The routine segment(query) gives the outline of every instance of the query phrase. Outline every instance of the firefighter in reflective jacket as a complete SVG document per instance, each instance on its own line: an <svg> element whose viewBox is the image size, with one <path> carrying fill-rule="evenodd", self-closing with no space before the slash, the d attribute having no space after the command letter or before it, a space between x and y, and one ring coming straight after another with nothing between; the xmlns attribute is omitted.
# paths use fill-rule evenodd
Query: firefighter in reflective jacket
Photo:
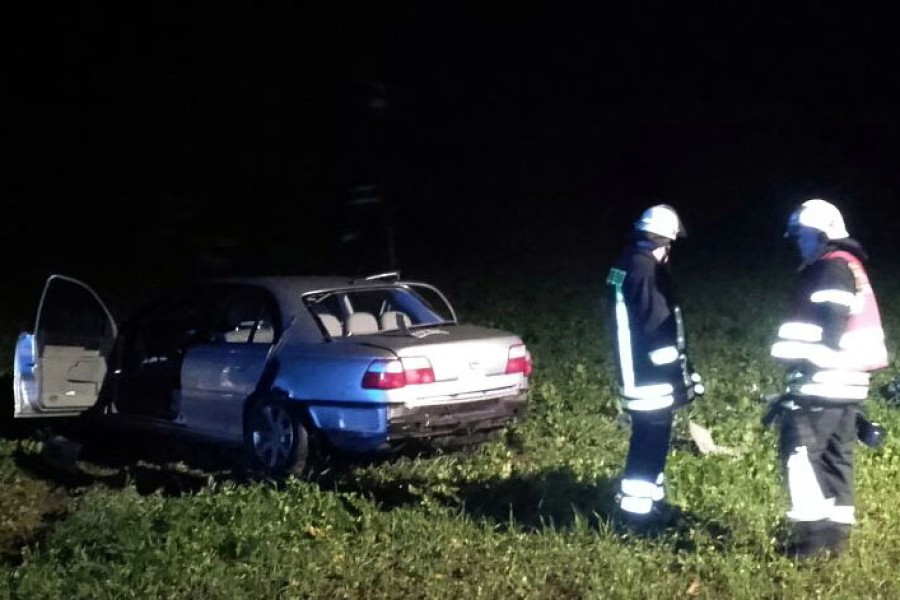
<svg viewBox="0 0 900 600"><path fill-rule="evenodd" d="M611 333L617 366L618 390L622 407L631 420L631 436L617 503L623 517L639 522L647 522L665 518L660 509L664 498L664 468L669 448L675 408L687 404L704 391L700 376L692 370L687 354L682 321L667 264L672 243L686 234L676 211L668 205L656 205L647 209L635 223L633 234L620 259L610 271L607 278L608 322L613 325Z"/></svg>
<svg viewBox="0 0 900 600"><path fill-rule="evenodd" d="M796 243L802 261L791 314L780 326L770 354L787 366L787 390L781 401L780 454L791 501L787 517L792 524L792 539L786 549L790 556L803 557L828 552L836 555L844 548L855 520L853 494L853 453L857 438L857 414L868 393L870 373L888 365L888 357L876 299L862 263L867 257L859 243L848 235L841 212L827 200L811 199L802 204L790 215L786 235Z"/></svg>

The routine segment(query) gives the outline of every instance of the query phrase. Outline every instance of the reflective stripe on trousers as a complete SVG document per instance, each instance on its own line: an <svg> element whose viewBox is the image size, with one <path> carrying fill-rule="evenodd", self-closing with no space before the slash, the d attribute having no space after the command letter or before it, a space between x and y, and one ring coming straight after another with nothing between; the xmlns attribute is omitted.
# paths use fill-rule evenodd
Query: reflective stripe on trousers
<svg viewBox="0 0 900 600"><path fill-rule="evenodd" d="M661 500L665 497L664 482L664 468L669 450L673 417L672 408L653 411L628 411L631 418L631 436L624 469L620 485L621 495L619 502L621 509L632 513L645 514L652 510L653 503Z"/></svg>
<svg viewBox="0 0 900 600"><path fill-rule="evenodd" d="M854 449L857 443L856 424L857 406L815 407L799 407L784 414L781 421L780 452L783 462L792 506L785 516L794 521L810 521L827 520L838 523L851 524L855 523L854 496Z"/></svg>
<svg viewBox="0 0 900 600"><path fill-rule="evenodd" d="M622 510L635 514L647 514L652 510L653 502L660 501L666 496L663 485L664 479L663 473L659 473L655 481L649 481L638 479L622 479L620 486L621 492L619 503Z"/></svg>
<svg viewBox="0 0 900 600"><path fill-rule="evenodd" d="M787 470L788 484L792 506L785 516L794 521L816 521L826 519L837 523L848 524L855 524L855 508L851 505L835 505L835 498L825 498L809 459L806 447L802 446L795 449L794 453L787 459Z"/></svg>

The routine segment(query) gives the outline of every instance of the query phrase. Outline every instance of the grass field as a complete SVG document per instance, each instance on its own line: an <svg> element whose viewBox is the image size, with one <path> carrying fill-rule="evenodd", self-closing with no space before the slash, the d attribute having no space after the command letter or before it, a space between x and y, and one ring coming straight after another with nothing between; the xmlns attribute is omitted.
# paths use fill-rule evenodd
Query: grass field
<svg viewBox="0 0 900 600"><path fill-rule="evenodd" d="M529 277L449 279L443 286L465 320L519 331L530 346L535 364L530 415L498 440L466 450L367 463L334 461L308 479L279 484L245 481L224 462L203 460L188 451L148 452L134 442L109 443L85 456L74 472L56 469L39 452L49 432L42 428L15 429L0 440L0 598L886 598L900 598L900 526L900 440L892 435L881 449L858 448L858 522L848 553L834 560L795 564L777 554L786 500L775 462L775 433L759 425L764 394L778 391L782 371L767 357L792 275L792 266L696 269L701 260L675 264L694 361L707 382L707 396L680 413L667 471L670 499L685 511L683 524L659 537L642 538L618 532L607 519L629 432L619 425L601 309L603 267L534 273ZM888 270L871 272L890 341L900 339L900 307L891 300L900 290ZM900 432L899 412L876 393L896 373L896 361L876 376L868 412L892 432ZM699 455L686 434L689 418L711 430L717 443L737 449L737 456ZM15 331L0 331L2 365L9 365Z"/></svg>

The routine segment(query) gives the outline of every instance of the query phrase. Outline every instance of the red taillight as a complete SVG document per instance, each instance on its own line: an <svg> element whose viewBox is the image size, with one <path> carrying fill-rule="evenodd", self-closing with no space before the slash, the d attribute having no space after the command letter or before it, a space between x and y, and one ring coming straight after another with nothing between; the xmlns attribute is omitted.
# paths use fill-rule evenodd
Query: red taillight
<svg viewBox="0 0 900 600"><path fill-rule="evenodd" d="M408 385L431 383L435 381L435 375L429 360L424 357L404 357L402 361Z"/></svg>
<svg viewBox="0 0 900 600"><path fill-rule="evenodd" d="M516 344L509 347L508 360L505 373L509 374L514 373L521 373L528 377L532 372L532 361L531 356L524 344Z"/></svg>
<svg viewBox="0 0 900 600"><path fill-rule="evenodd" d="M368 389L394 389L401 388L407 385L422 384L434 382L435 378L430 362L424 356L399 359L377 359L372 362L364 375L362 382L362 387Z"/></svg>
<svg viewBox="0 0 900 600"><path fill-rule="evenodd" d="M394 389L404 387L407 383L402 364L399 360L384 360L378 359L371 363L362 380L362 387L369 389Z"/></svg>

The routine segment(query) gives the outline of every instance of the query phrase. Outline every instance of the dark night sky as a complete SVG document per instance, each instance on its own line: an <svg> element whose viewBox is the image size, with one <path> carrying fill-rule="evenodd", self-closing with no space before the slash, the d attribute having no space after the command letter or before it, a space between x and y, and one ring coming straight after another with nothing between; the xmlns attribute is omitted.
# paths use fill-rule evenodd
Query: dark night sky
<svg viewBox="0 0 900 600"><path fill-rule="evenodd" d="M338 245L338 235L382 217L346 207L352 185L377 181L391 210L400 266L426 274L437 265L533 260L591 262L619 244L623 229L648 202L668 201L681 210L695 246L721 250L725 241L751 246L777 238L791 204L812 195L828 197L844 207L852 231L870 245L887 244L898 174L895 18L863 9L787 6L764 10L739 4L687 11L680 3L585 9L547 2L485 8L488 3L367 3L311 8L288 2L226 8L180 2L31 8L4 23L8 155L3 183L6 235L24 272L37 275L66 270L84 275L148 268L191 271L231 264L235 269L303 272L387 267L382 243Z"/></svg>

